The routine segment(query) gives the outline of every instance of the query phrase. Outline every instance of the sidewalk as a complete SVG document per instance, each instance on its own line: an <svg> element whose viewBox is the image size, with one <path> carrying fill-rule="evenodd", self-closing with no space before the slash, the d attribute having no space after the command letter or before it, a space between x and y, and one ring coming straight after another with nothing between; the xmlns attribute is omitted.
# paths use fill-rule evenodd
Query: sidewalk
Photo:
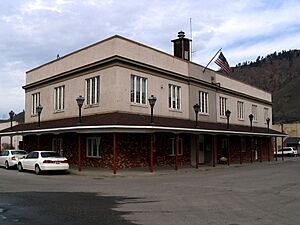
<svg viewBox="0 0 300 225"><path fill-rule="evenodd" d="M72 167L68 170L70 174L81 176L86 176L100 179L103 178L111 178L116 177L120 178L125 177L151 176L160 176L173 174L179 174L192 173L204 171L210 171L214 170L227 169L239 167L249 167L269 165L275 164L279 164L290 161L288 160L283 161L279 160L275 161L252 162L254 163L245 162L241 164L238 163L232 164L229 167L226 163L225 165L217 164L215 168L210 165L199 165L199 168L197 169L194 167L190 166L178 167L180 168L176 171L174 167L169 166L163 167L158 167L154 168L154 172L152 173L150 172L148 167L142 168L118 169L114 175L112 169L98 168L83 168L80 172L76 167Z"/></svg>

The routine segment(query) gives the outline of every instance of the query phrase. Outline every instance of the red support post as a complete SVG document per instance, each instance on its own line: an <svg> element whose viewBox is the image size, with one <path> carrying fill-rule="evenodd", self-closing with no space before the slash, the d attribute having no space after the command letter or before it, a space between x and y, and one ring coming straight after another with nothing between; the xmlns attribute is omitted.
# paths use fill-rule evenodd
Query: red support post
<svg viewBox="0 0 300 225"><path fill-rule="evenodd" d="M56 149L57 154L58 152L58 136L56 134L56 148L55 146Z"/></svg>
<svg viewBox="0 0 300 225"><path fill-rule="evenodd" d="M251 137L250 142L251 142L250 145L250 162L253 163L253 137Z"/></svg>
<svg viewBox="0 0 300 225"><path fill-rule="evenodd" d="M260 162L262 162L262 149L263 151L262 139L257 140L259 141L259 152L260 158Z"/></svg>
<svg viewBox="0 0 300 225"><path fill-rule="evenodd" d="M230 139L228 136L227 141L227 163L229 167L230 165L230 147L231 149L230 143Z"/></svg>
<svg viewBox="0 0 300 225"><path fill-rule="evenodd" d="M242 164L242 151L243 145L242 138L240 138L240 164Z"/></svg>
<svg viewBox="0 0 300 225"><path fill-rule="evenodd" d="M284 138L282 136L282 142L281 140L282 144L282 148L281 151L282 157L282 161L284 161L284 150L283 152L284 144Z"/></svg>
<svg viewBox="0 0 300 225"><path fill-rule="evenodd" d="M153 149L154 151L153 144L153 140L154 142L153 138L153 134L151 134L150 140L151 138L150 143L150 171L152 174L154 170L153 155Z"/></svg>
<svg viewBox="0 0 300 225"><path fill-rule="evenodd" d="M78 166L78 171L81 171L81 140L80 133L78 133L77 137L78 141L77 139L78 143L78 147L77 145L78 149L78 161L77 168Z"/></svg>
<svg viewBox="0 0 300 225"><path fill-rule="evenodd" d="M13 149L13 136L11 134L10 139L10 148Z"/></svg>
<svg viewBox="0 0 300 225"><path fill-rule="evenodd" d="M177 133L176 138L176 149L175 164L175 169L178 170L179 165L178 160L179 146L179 136Z"/></svg>
<svg viewBox="0 0 300 225"><path fill-rule="evenodd" d="M277 137L275 137L275 148L276 154L275 158L276 156L276 161L278 161L278 150L277 141Z"/></svg>
<svg viewBox="0 0 300 225"><path fill-rule="evenodd" d="M269 137L268 142L268 160L270 163L270 149L272 145L272 139L273 138Z"/></svg>
<svg viewBox="0 0 300 225"><path fill-rule="evenodd" d="M40 150L40 135L37 135L37 150Z"/></svg>
<svg viewBox="0 0 300 225"><path fill-rule="evenodd" d="M213 142L212 157L212 166L215 167L216 165L216 157L217 153L216 155L217 143L217 139L216 135L213 135Z"/></svg>
<svg viewBox="0 0 300 225"><path fill-rule="evenodd" d="M199 161L199 135L196 135L196 169L198 169Z"/></svg>
<svg viewBox="0 0 300 225"><path fill-rule="evenodd" d="M113 133L113 174L116 174L116 133Z"/></svg>
<svg viewBox="0 0 300 225"><path fill-rule="evenodd" d="M1 137L2 138L0 135L0 152L2 149Z"/></svg>

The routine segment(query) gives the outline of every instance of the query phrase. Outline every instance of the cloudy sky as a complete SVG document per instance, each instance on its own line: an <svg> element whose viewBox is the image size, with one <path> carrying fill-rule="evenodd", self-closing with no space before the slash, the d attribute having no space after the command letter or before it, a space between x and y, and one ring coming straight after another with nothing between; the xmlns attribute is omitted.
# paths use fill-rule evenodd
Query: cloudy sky
<svg viewBox="0 0 300 225"><path fill-rule="evenodd" d="M54 59L57 54L63 55L113 35L118 34L131 39L172 54L172 46L170 40L176 38L178 31L183 30L190 38L190 18L192 18L193 56L193 61L200 64L205 65L220 47L232 67L240 62L254 60L259 56L264 56L275 51L294 49L300 49L300 0L243 0L239 1L217 0L196 0L192 1L176 0L40 0L1 0L0 12L0 118L7 118L10 110L20 113L24 108L24 91L22 87L25 83L25 71ZM219 68L212 64L210 68L215 69Z"/></svg>

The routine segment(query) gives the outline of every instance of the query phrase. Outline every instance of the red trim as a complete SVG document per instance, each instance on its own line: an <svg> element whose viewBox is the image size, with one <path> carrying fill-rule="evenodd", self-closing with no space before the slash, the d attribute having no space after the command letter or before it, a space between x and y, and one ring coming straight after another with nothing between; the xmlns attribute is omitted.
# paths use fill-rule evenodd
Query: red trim
<svg viewBox="0 0 300 225"><path fill-rule="evenodd" d="M78 171L81 171L81 138L79 132L77 137L78 139L78 166L77 164L78 167Z"/></svg>
<svg viewBox="0 0 300 225"><path fill-rule="evenodd" d="M152 173L154 171L153 158L153 134L151 134L150 140L151 138L150 143L150 172Z"/></svg>
<svg viewBox="0 0 300 225"><path fill-rule="evenodd" d="M282 136L282 153L281 151L282 157L282 161L284 161L284 153L283 155L284 151L283 153L284 143L284 138Z"/></svg>
<svg viewBox="0 0 300 225"><path fill-rule="evenodd" d="M230 143L230 139L228 136L227 143L227 163L229 167L230 165L230 146L231 148Z"/></svg>
<svg viewBox="0 0 300 225"><path fill-rule="evenodd" d="M278 161L278 152L277 141L277 137L275 137L275 145L276 157L276 161Z"/></svg>
<svg viewBox="0 0 300 225"><path fill-rule="evenodd" d="M216 165L216 156L217 142L217 138L214 134L213 139L213 144L212 159L212 166L215 167Z"/></svg>
<svg viewBox="0 0 300 225"><path fill-rule="evenodd" d="M242 143L242 138L240 138L240 164L242 164L242 146L243 148Z"/></svg>
<svg viewBox="0 0 300 225"><path fill-rule="evenodd" d="M253 139L251 136L251 145L250 143L251 148L250 151L251 163L253 163Z"/></svg>
<svg viewBox="0 0 300 225"><path fill-rule="evenodd" d="M117 155L116 150L116 133L113 133L113 174L116 174L116 153Z"/></svg>
<svg viewBox="0 0 300 225"><path fill-rule="evenodd" d="M259 150L260 158L260 162L262 162L262 149L263 151L262 140L261 139L257 140L259 141Z"/></svg>
<svg viewBox="0 0 300 225"><path fill-rule="evenodd" d="M179 135L176 135L176 149L175 164L175 169L178 170L179 166L178 160L179 146Z"/></svg>

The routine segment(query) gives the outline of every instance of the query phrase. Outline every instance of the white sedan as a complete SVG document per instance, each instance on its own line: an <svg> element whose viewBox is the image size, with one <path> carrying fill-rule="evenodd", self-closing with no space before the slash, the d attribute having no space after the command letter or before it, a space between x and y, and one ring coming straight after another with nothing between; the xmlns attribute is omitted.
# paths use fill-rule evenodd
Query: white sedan
<svg viewBox="0 0 300 225"><path fill-rule="evenodd" d="M69 166L67 158L61 156L57 153L53 151L32 151L34 152L30 152L27 156L22 159L19 160L18 165L18 169L21 173L24 170L30 170L34 171L37 175L44 171L65 171L69 169Z"/></svg>
<svg viewBox="0 0 300 225"><path fill-rule="evenodd" d="M19 160L20 159L27 154L27 152L23 150L9 149L4 150L0 151L0 166L4 166L7 170L8 169L11 167L16 166Z"/></svg>

